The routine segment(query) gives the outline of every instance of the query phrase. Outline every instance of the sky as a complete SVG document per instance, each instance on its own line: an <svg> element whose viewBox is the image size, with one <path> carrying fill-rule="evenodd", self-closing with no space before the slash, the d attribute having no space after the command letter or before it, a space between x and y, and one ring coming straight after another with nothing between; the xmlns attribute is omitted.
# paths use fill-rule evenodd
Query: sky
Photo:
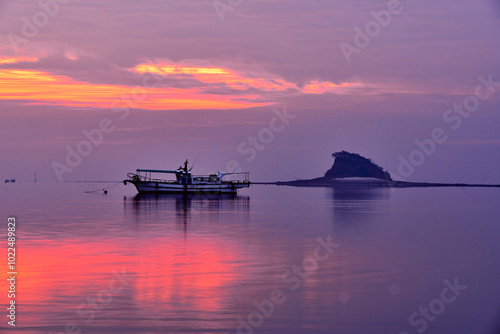
<svg viewBox="0 0 500 334"><path fill-rule="evenodd" d="M195 163L194 172L249 170L253 181L289 180L321 176L333 164L332 153L343 149L366 156L389 171L395 179L412 181L500 183L500 117L498 111L500 99L500 3L495 0L470 1L326 0L297 1L293 0L151 0L147 1L119 0L98 1L92 0L0 1L0 178L33 179L35 171L39 180L52 181L93 180L120 180L137 168L176 169L186 158Z"/></svg>

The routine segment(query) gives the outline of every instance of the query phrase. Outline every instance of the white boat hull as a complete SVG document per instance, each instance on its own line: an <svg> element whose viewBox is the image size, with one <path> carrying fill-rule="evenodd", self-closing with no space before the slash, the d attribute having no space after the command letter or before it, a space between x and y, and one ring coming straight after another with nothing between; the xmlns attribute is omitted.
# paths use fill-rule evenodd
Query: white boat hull
<svg viewBox="0 0 500 334"><path fill-rule="evenodd" d="M249 187L250 183L248 182L232 182L216 184L184 184L164 182L134 181L127 180L127 182L133 183L137 189L139 193L182 193L213 194L215 193L220 194L224 193L231 194L236 194L238 189Z"/></svg>

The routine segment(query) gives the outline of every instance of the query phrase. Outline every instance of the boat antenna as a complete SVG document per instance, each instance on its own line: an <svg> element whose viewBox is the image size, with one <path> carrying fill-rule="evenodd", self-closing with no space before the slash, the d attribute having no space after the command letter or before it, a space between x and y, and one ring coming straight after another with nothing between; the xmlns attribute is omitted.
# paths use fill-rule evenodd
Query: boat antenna
<svg viewBox="0 0 500 334"><path fill-rule="evenodd" d="M194 167L197 161L199 156L200 156L201 152L202 151L199 151L193 163L192 164L191 168L189 170L190 173L191 171Z"/></svg>

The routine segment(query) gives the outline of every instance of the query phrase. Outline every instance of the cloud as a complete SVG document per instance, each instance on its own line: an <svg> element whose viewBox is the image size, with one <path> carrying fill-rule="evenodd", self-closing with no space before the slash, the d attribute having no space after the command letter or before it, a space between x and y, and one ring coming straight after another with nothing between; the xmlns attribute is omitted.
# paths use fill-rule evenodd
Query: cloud
<svg viewBox="0 0 500 334"><path fill-rule="evenodd" d="M348 83L336 84L328 82L311 81L298 88L296 84L288 82L276 75L249 67L236 70L209 64L202 64L198 61L188 61L184 63L177 63L167 60L160 60L140 64L128 69L90 58L50 56L42 59L20 57L0 58L0 84L3 88L0 94L0 100L25 100L27 104L42 104L63 105L73 107L92 107L99 108L122 107L158 110L187 109L228 109L256 107L279 102L289 97L304 94L344 94L364 86L359 83Z"/></svg>
<svg viewBox="0 0 500 334"><path fill-rule="evenodd" d="M354 60L352 64L347 64L339 47L342 42L352 43L355 27L363 28L373 17L369 12L382 10L387 7L387 1L292 1L286 0L244 1L232 11L226 13L224 21L220 21L211 1L201 2L196 0L135 2L114 0L103 2L91 0L83 2L72 2L61 7L58 13L25 48L30 49L41 49L50 55L57 49L60 55L52 58L55 66L77 66L64 54L73 53L81 60L77 65L82 67L66 74L76 79L102 84L106 76L116 84L129 84L136 79L124 70L148 61L166 59L178 63L197 60L201 62L223 64L233 69L250 64L260 67L264 73L272 73L283 80L299 86L314 80L336 84L351 82L353 77L361 76L368 82L384 82L389 84L410 85L434 89L451 84L465 84L480 73L499 69L494 57L498 48L498 26L489 13L490 6L461 0L457 2L403 1L404 12L392 18L391 22ZM41 9L35 1L19 0L4 7L10 13L1 26L3 31L21 33L22 17L28 18Z"/></svg>
<svg viewBox="0 0 500 334"><path fill-rule="evenodd" d="M193 0L136 2L111 0L104 3L92 0L61 5L56 15L16 54L10 47L6 35L13 32L21 35L24 19L30 19L43 8L36 2L22 0L8 3L3 10L9 13L0 25L3 36L0 40L1 69L36 71L38 76L42 74L57 77L66 96L61 102L44 100L40 103L66 103L69 92L84 99L83 103L90 106L109 106L109 101L143 83L145 72L162 76L156 95L152 90L147 100L154 98L148 108L182 108L184 100L188 109L200 104L186 101L190 99L205 101L214 109L215 99L220 99L225 106L239 108L286 101L310 101L313 94L314 104L325 108L340 99L329 94L343 94L344 105L353 104L360 94L376 102L381 94L407 94L415 104L414 96L428 96L432 104L434 94L449 95L473 90L477 76L500 72L500 66L495 59L500 47L497 22L488 5L461 0L457 2L403 1L403 13L393 16L390 23L348 65L339 47L342 42L353 43L355 26L363 29L367 23L374 19L372 13L387 9L387 1L358 0L337 2L322 0L308 2L283 0L245 1L226 14L222 23L211 2L201 2ZM108 92L104 102L89 102L96 88L96 101ZM217 68L219 73L199 72ZM40 92L45 94L50 87L41 87ZM173 96L180 94L175 104ZM23 99L31 100L35 93Z"/></svg>

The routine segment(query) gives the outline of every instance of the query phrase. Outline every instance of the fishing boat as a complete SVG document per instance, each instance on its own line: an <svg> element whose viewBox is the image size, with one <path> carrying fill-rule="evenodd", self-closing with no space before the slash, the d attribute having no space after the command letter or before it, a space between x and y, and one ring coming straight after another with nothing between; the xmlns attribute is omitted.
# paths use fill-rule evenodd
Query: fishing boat
<svg viewBox="0 0 500 334"><path fill-rule="evenodd" d="M182 193L186 194L190 193L221 194L236 194L238 189L250 187L249 172L241 172L221 173L205 175L193 175L191 172L192 168L188 170L188 160L186 160L183 165L176 170L137 169L135 173L127 173L127 179L123 181L125 185L131 182L136 188L139 193ZM175 175L175 179L168 179L158 176L168 174ZM235 176L239 179L224 180L222 179L228 176Z"/></svg>

